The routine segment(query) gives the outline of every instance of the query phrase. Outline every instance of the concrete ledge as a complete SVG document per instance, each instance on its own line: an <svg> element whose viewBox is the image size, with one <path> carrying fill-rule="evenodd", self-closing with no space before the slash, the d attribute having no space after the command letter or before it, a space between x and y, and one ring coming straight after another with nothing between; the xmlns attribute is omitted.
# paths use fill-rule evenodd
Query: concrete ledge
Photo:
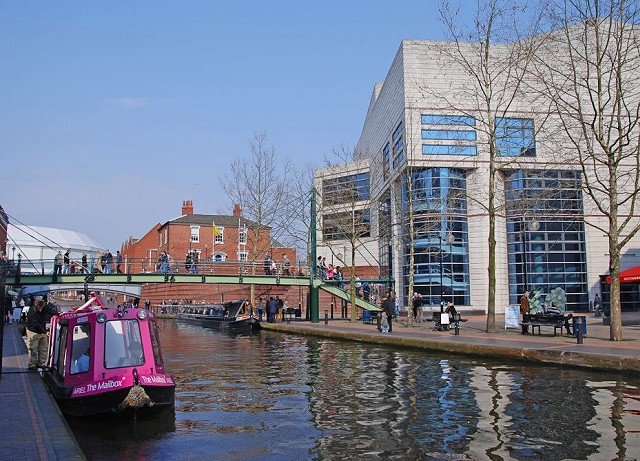
<svg viewBox="0 0 640 461"><path fill-rule="evenodd" d="M507 341L496 334L485 334L485 338L457 335L428 336L423 334L412 333L401 325L391 333L380 333L373 327L369 330L320 324L265 324L261 326L266 330L325 337L335 339L355 341L394 346L461 354L471 356L491 358L501 358L529 363L544 364L609 371L636 373L640 370L640 357L627 356L614 353L604 354L562 349L580 347L573 344L562 343L533 345L529 344L517 345L516 341L510 340L510 344L503 344Z"/></svg>

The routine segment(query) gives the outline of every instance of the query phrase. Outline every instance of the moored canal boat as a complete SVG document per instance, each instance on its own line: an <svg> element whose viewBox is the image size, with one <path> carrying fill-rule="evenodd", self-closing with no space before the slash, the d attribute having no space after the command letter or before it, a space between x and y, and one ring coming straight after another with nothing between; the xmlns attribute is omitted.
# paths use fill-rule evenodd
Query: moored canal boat
<svg viewBox="0 0 640 461"><path fill-rule="evenodd" d="M153 313L133 306L119 306L115 308L105 308L96 293L91 293L91 297L84 305L51 318L48 364L42 371L43 378L63 413L72 416L83 416L107 414L140 415L157 412L174 406L175 384L172 377L165 372L160 346L158 330Z"/></svg>
<svg viewBox="0 0 640 461"><path fill-rule="evenodd" d="M186 305L178 306L178 312L175 317L179 320L207 327L230 331L236 333L243 333L255 331L260 328L260 322L255 316L253 312L250 312L244 300L237 300L218 304Z"/></svg>

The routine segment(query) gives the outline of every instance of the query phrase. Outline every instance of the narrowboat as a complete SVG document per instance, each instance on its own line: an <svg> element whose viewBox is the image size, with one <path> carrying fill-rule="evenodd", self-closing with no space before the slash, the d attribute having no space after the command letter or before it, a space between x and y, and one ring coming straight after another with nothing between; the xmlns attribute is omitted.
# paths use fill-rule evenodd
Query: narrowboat
<svg viewBox="0 0 640 461"><path fill-rule="evenodd" d="M260 322L250 310L246 301L242 300L237 300L219 304L185 305L178 306L178 312L175 317L179 320L207 327L223 330L227 330L234 333L246 333L258 330L260 327Z"/></svg>
<svg viewBox="0 0 640 461"><path fill-rule="evenodd" d="M91 293L91 297L81 306L55 316L51 319L48 362L41 372L44 380L63 413L70 416L81 416L112 414L129 415L141 415L157 412L174 407L175 385L173 378L165 372L160 346L158 330L154 316L150 311L130 305L106 308L95 293Z"/></svg>

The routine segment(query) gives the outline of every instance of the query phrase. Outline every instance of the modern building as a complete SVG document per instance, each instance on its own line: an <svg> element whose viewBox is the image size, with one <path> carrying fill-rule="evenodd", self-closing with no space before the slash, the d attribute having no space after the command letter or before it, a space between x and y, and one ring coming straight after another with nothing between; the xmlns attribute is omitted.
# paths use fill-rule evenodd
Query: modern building
<svg viewBox="0 0 640 461"><path fill-rule="evenodd" d="M373 266L382 277L392 276L400 305L408 306L409 254L413 246L415 287L432 306L449 299L463 310L488 310L489 215L487 208L490 174L487 132L480 125L481 107L468 89L474 88L473 77L454 60L442 57L455 55L455 43L403 40L384 81L375 85L353 161L317 170L315 179L319 197L317 237L319 255L343 254L353 232L336 230L346 213L360 228L356 266ZM537 103L535 95L522 92L505 112L491 121L496 125L499 170L496 180L496 313L517 302L525 288L544 298L562 289L566 294L566 309L576 311L587 311L591 299L602 290L602 275L608 273L608 237L586 222L602 220L584 195L581 166L556 156L557 146L564 143L556 116ZM622 269L640 264L640 240L635 237L622 257ZM508 50L509 44L496 46L497 53Z"/></svg>

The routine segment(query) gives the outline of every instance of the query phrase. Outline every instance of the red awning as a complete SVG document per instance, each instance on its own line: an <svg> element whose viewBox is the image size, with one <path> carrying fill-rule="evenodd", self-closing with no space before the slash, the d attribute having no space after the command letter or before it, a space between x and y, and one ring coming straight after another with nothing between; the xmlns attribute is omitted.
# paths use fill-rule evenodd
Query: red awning
<svg viewBox="0 0 640 461"><path fill-rule="evenodd" d="M636 266L625 270L620 272L620 283L636 283L640 282L640 266ZM606 283L610 284L611 280L610 276L606 276Z"/></svg>

